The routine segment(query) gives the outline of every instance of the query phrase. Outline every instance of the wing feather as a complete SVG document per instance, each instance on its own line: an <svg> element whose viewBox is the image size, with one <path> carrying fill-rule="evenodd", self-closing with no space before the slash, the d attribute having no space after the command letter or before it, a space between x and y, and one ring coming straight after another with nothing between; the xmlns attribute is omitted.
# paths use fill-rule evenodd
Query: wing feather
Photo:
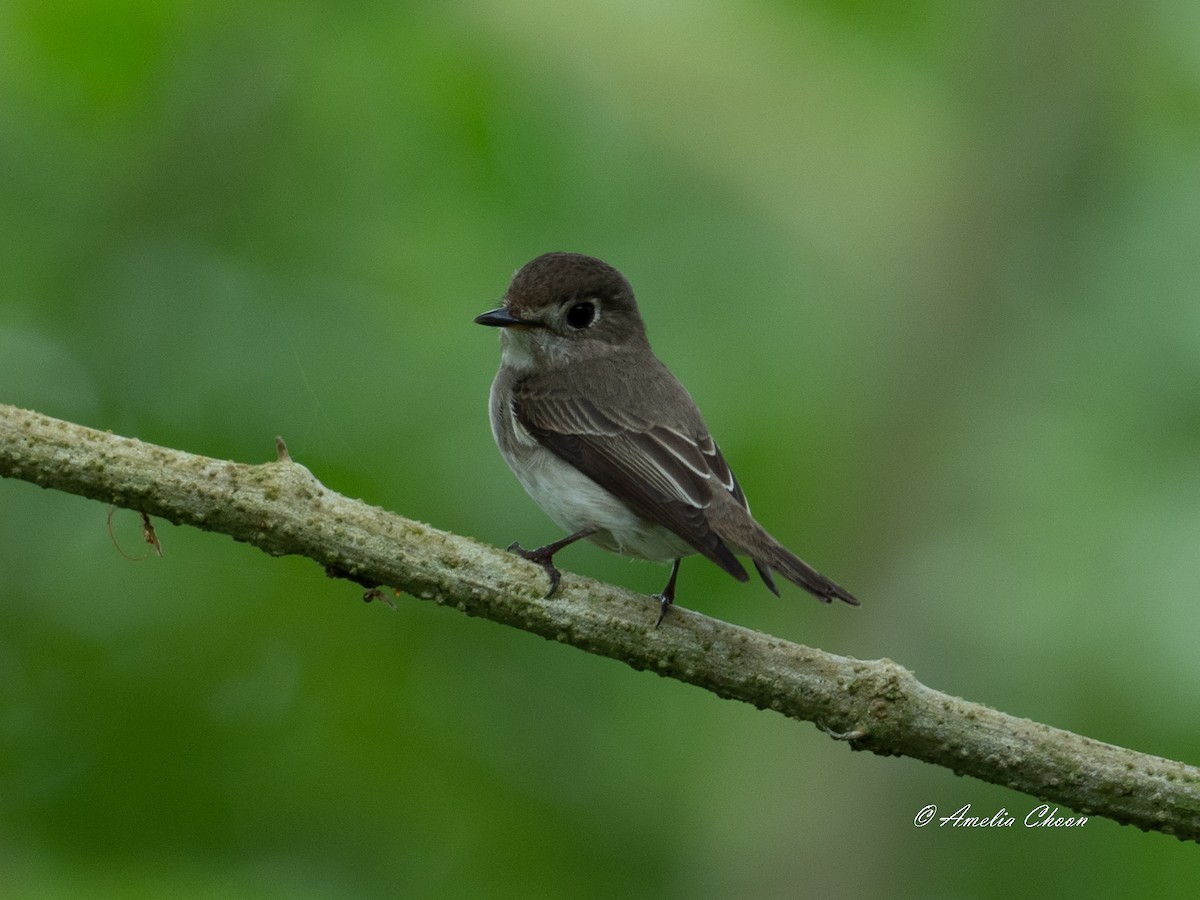
<svg viewBox="0 0 1200 900"><path fill-rule="evenodd" d="M630 506L639 516L673 531L699 552L742 581L749 576L724 541L710 528L705 511L712 501L714 489L729 490L744 505L744 497L718 448L706 432L691 435L677 428L658 426L627 412L602 408L594 399L538 390L526 383L515 386L513 410L519 421L540 443Z"/></svg>

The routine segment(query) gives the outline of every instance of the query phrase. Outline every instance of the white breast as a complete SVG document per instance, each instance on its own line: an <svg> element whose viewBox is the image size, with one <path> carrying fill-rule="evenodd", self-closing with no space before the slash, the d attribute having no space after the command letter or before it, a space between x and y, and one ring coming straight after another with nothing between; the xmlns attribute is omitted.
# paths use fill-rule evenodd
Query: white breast
<svg viewBox="0 0 1200 900"><path fill-rule="evenodd" d="M598 530L587 539L609 551L664 562L696 553L692 547L668 529L641 518L614 495L539 443L515 418L507 394L509 389L502 371L493 384L490 408L493 435L504 459L528 493L554 523L570 534L590 527Z"/></svg>

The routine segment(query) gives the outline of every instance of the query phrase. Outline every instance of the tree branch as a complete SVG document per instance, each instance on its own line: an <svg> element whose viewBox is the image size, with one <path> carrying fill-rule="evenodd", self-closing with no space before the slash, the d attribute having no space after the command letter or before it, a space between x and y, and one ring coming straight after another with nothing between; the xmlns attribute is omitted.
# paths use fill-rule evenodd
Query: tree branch
<svg viewBox="0 0 1200 900"><path fill-rule="evenodd" d="M656 602L642 595L570 575L552 600L541 598L546 582L541 568L516 556L349 499L325 488L306 468L291 461L281 443L278 461L255 466L221 461L102 432L0 404L0 474L231 536L275 555L300 554L367 586L378 584L606 656L798 719L813 722L855 749L916 758L1066 806L1083 815L1097 815L1193 841L1200 841L1200 770L1012 716L928 688L891 660L861 661L790 643L679 608L655 631Z"/></svg>

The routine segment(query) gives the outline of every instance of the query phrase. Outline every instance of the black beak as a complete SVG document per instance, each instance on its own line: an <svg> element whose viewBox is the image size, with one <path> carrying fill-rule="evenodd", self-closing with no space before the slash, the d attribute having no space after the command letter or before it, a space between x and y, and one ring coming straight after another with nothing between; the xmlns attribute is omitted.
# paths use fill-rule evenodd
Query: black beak
<svg viewBox="0 0 1200 900"><path fill-rule="evenodd" d="M474 318L474 322L478 324L497 327L506 327L518 325L530 326L534 323L515 317L505 306L488 311Z"/></svg>

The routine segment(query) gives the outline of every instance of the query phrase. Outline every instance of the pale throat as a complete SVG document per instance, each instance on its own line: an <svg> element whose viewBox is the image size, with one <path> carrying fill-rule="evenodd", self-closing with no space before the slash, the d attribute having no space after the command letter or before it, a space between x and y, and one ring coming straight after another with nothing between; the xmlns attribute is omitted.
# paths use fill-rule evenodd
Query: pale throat
<svg viewBox="0 0 1200 900"><path fill-rule="evenodd" d="M569 361L568 355L570 348L570 343L546 329L522 328L518 326L502 329L500 337L502 356L501 364L517 371L524 372L542 370L564 364Z"/></svg>

